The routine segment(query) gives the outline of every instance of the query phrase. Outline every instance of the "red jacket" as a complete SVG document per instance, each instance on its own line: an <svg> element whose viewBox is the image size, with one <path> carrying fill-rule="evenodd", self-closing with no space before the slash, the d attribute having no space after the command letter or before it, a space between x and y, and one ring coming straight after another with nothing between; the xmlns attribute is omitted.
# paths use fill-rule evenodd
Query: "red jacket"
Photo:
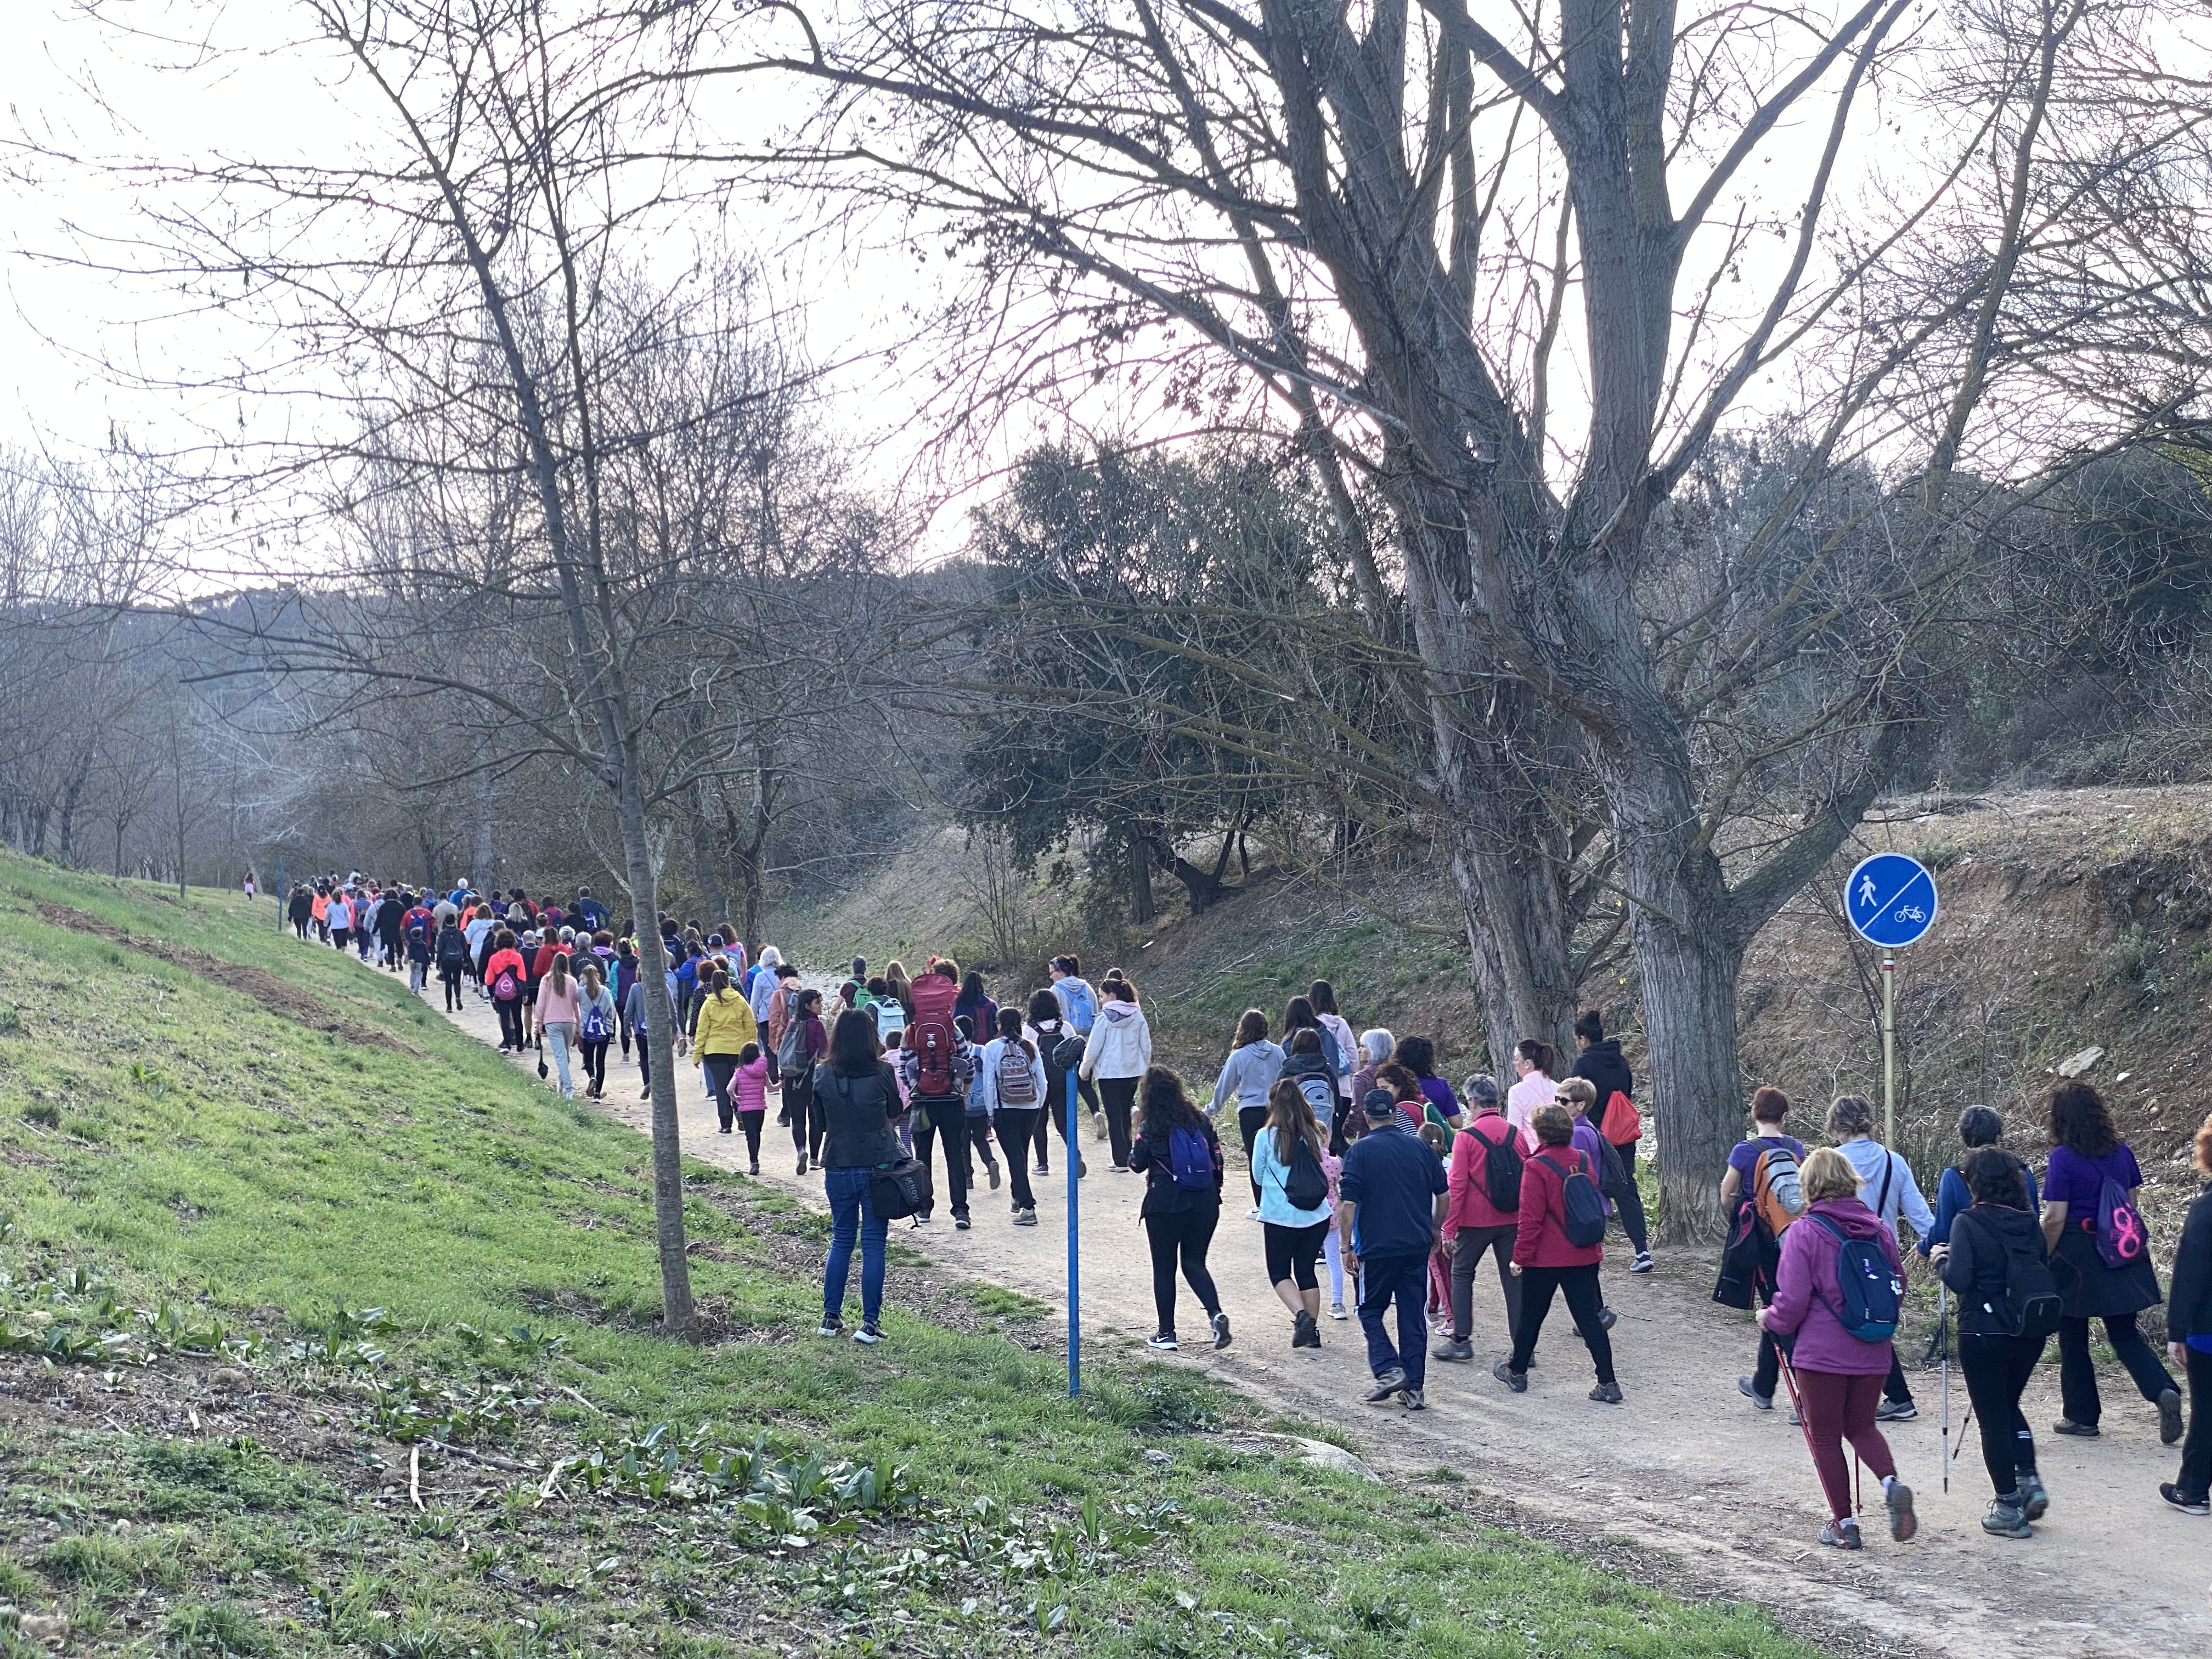
<svg viewBox="0 0 2212 1659"><path fill-rule="evenodd" d="M1448 1237L1463 1228L1482 1228L1515 1224L1516 1213L1498 1211L1489 1200L1480 1160L1492 1139L1502 1143L1515 1137L1512 1125L1500 1114L1492 1112L1476 1116L1453 1139L1448 1177L1449 1202L1442 1230Z"/></svg>
<svg viewBox="0 0 2212 1659"><path fill-rule="evenodd" d="M1579 1169L1596 1179L1586 1154L1571 1146L1540 1146L1525 1161L1513 1261L1524 1267L1559 1268L1595 1265L1602 1260L1601 1244L1578 1248L1568 1243L1562 1230L1564 1213L1564 1181L1551 1165L1570 1173Z"/></svg>

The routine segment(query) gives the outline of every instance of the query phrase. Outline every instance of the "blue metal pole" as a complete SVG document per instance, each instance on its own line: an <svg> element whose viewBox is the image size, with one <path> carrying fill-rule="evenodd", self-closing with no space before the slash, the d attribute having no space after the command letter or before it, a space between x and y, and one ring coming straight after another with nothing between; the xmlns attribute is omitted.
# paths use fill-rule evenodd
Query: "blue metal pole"
<svg viewBox="0 0 2212 1659"><path fill-rule="evenodd" d="M283 857L280 853L276 890L280 933L283 929L288 908Z"/></svg>
<svg viewBox="0 0 2212 1659"><path fill-rule="evenodd" d="M1080 1395L1079 1327L1079 1178L1081 1162L1078 1115L1078 1079L1073 1069L1067 1073L1066 1139L1062 1150L1067 1184L1066 1206L1067 1259L1068 1389L1071 1399Z"/></svg>

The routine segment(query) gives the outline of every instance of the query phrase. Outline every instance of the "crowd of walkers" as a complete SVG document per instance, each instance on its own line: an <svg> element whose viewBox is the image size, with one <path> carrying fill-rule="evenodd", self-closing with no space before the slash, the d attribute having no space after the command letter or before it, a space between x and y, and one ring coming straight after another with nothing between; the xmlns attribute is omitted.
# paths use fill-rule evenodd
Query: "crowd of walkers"
<svg viewBox="0 0 2212 1659"><path fill-rule="evenodd" d="M1359 1319L1374 1403L1425 1410L1427 1364L1476 1358L1475 1283L1493 1261L1504 1316L1492 1376L1523 1393L1554 1301L1562 1302L1594 1373L1591 1401L1623 1403L1601 1272L1610 1226L1626 1236L1631 1273L1653 1269L1636 1168L1644 1129L1632 1071L1595 1010L1577 1019L1571 1066L1540 1038L1516 1045L1510 1086L1479 1072L1454 1087L1438 1073L1433 1042L1376 1027L1354 1034L1327 981L1290 1000L1279 1023L1257 1008L1240 1018L1209 1097L1159 1063L1137 984L1118 968L1091 984L1074 954L1054 957L1035 989L1000 1005L981 975L945 957L872 973L862 957L817 986L770 945L752 960L737 932L660 918L659 960L678 1036L725 1134L742 1134L756 1176L769 1112L790 1133L796 1174L819 1173L833 1218L821 1334L841 1335L854 1255L860 1256L860 1343L879 1342L889 1224L974 1225L976 1188L1009 1189L1011 1225L1037 1225L1033 1177L1049 1174L1052 1141L1088 1176L1069 1121L1084 1115L1116 1174L1139 1177L1157 1315L1152 1351L1179 1350L1178 1300L1186 1288L1201 1309L1206 1346L1228 1347L1232 1334L1208 1260L1229 1181L1222 1127L1233 1121L1267 1272L1296 1349L1322 1346L1322 1317ZM1786 1391L1830 1511L1821 1544L1863 1547L1846 1445L1878 1482L1892 1539L1911 1540L1918 1522L1881 1426L1919 1413L1898 1352L1907 1237L1944 1288L1939 1346L1953 1336L1993 1495L1982 1525L1993 1535L2024 1539L2051 1504L2021 1399L2052 1335L2059 1349L2063 1437L2101 1434L2092 1321L2183 1458L2163 1502L2195 1516L2212 1511L2212 1186L2188 1212L2166 1304L2171 1374L2137 1322L2162 1299L2137 1200L2142 1172L2094 1086L2069 1079L2050 1093L2044 1177L2002 1146L2004 1120L1985 1105L1968 1109L1931 1208L1905 1158L1878 1141L1869 1103L1845 1094L1829 1105L1817 1149L1787 1132L1794 1109L1780 1089L1760 1087L1718 1183L1730 1231L1714 1299L1755 1312L1759 1350L1737 1390L1762 1412ZM563 1093L604 1094L610 1048L636 1056L645 1099L653 1093L640 940L594 899L412 891L355 875L299 884L286 897L295 931L440 991L449 1011L477 996L497 1011L503 1050L536 1050ZM2196 1170L2212 1177L2212 1119L2195 1141Z"/></svg>

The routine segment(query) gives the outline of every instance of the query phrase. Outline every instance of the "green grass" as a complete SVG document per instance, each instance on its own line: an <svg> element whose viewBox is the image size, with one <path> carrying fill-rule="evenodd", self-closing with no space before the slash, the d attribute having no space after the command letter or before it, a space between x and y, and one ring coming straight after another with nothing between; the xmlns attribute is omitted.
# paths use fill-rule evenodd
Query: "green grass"
<svg viewBox="0 0 2212 1659"><path fill-rule="evenodd" d="M788 1203L701 1166L690 1170L695 1288L732 1340L692 1347L653 1335L657 1296L643 1143L531 1083L378 975L278 938L272 912L214 894L174 898L0 857L0 1381L23 1398L0 1436L0 1598L71 1613L74 1648L133 1655L956 1654L1466 1656L1589 1653L1778 1656L1807 1652L1755 1608L1686 1602L1635 1588L1619 1572L1487 1525L1445 1474L1395 1491L1231 1448L1213 1430L1266 1425L1254 1404L1174 1367L1087 1364L1085 1399L1066 1401L1060 1359L894 1306L881 1350L817 1341L819 1227ZM329 1036L264 1006L223 970L198 974L39 918L41 899L277 976L335 1016L391 1034L395 1048ZM991 1286L956 1292L985 1322L1034 1319L1041 1304ZM20 1351L65 1330L89 1362L54 1365Z"/></svg>

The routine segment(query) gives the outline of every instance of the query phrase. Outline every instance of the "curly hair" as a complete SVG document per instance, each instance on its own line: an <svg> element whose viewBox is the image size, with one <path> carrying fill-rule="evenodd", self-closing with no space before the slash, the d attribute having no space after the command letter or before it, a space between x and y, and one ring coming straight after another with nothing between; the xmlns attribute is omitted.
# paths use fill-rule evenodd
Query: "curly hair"
<svg viewBox="0 0 2212 1659"><path fill-rule="evenodd" d="M1984 1146L1972 1152L1964 1162L1962 1172L1974 1202L2023 1210L2027 1208L2026 1193L2016 1159L1994 1146Z"/></svg>
<svg viewBox="0 0 2212 1659"><path fill-rule="evenodd" d="M2116 1152L2120 1142L2110 1110L2094 1085L2077 1080L2066 1080L2052 1088L2048 1107L2048 1129L2052 1145L2063 1146L2085 1158L2100 1158Z"/></svg>
<svg viewBox="0 0 2212 1659"><path fill-rule="evenodd" d="M1154 1066L1145 1072L1140 1086L1141 1122L1147 1129L1156 1124L1164 1131L1200 1128L1205 1121L1187 1094L1185 1084L1177 1073L1167 1067Z"/></svg>
<svg viewBox="0 0 2212 1659"><path fill-rule="evenodd" d="M2194 1168L2200 1174L2212 1176L2212 1116L2208 1116L2194 1139Z"/></svg>

